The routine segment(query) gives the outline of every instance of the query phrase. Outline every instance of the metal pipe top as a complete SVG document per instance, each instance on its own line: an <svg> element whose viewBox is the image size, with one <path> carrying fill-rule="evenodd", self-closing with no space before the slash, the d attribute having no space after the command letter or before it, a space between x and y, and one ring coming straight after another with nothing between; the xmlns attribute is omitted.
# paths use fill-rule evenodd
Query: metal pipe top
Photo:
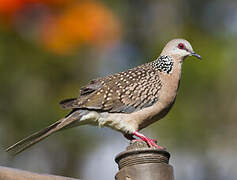
<svg viewBox="0 0 237 180"><path fill-rule="evenodd" d="M131 166L139 164L154 163L163 163L168 164L169 162L170 154L166 150L151 148L144 142L142 141L132 141L125 151L118 154L115 158L115 160L119 167L119 169L121 169L125 167Z"/></svg>

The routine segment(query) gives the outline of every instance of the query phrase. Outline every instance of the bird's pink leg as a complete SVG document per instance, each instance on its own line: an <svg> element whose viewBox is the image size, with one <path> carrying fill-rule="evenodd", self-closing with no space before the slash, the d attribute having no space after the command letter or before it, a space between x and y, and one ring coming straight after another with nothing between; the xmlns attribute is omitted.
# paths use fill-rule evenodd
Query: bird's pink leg
<svg viewBox="0 0 237 180"><path fill-rule="evenodd" d="M137 131L136 130L133 134L137 137L138 137L142 140L146 142L150 147L155 147L159 149L164 149L164 148L160 146L155 143L156 140L147 138L147 137Z"/></svg>

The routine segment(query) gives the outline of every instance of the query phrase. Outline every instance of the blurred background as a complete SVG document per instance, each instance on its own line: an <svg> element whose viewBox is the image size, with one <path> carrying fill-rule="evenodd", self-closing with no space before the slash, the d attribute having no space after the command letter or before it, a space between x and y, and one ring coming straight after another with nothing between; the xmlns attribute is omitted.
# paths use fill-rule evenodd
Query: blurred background
<svg viewBox="0 0 237 180"><path fill-rule="evenodd" d="M150 126L143 131L148 136L157 138L160 145L166 147L171 154L171 163L174 167L176 180L235 180L237 176L237 123L236 119L237 115L236 73L237 63L236 54L237 40L237 0L231 0L162 0L122 0L118 1L112 0L0 0L0 151L0 165L12 167L42 173L48 173L91 180L97 179L112 180L118 169L114 161L115 155L124 150L129 142L119 133L106 128L101 129L87 126L76 128L58 133L33 147L14 158L9 157L4 151L6 147L66 115L69 111L61 110L57 103L63 99L77 96L80 88L87 83L90 79L121 71L155 59L160 53L166 42L174 38L181 37L190 41L195 51L203 57L203 62L191 57L184 62L181 84L176 102L170 113L162 120Z"/></svg>

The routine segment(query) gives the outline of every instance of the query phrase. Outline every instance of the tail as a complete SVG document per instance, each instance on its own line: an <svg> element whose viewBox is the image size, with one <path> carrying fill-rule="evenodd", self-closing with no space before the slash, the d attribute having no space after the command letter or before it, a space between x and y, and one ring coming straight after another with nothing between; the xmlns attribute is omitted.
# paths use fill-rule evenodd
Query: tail
<svg viewBox="0 0 237 180"><path fill-rule="evenodd" d="M29 136L22 140L7 148L6 151L14 155L18 154L28 148L42 140L56 132L63 129L71 127L74 127L76 123L80 120L81 116L80 111L76 111L74 112L68 116L54 123L46 128L39 131ZM79 125L78 123L77 125Z"/></svg>

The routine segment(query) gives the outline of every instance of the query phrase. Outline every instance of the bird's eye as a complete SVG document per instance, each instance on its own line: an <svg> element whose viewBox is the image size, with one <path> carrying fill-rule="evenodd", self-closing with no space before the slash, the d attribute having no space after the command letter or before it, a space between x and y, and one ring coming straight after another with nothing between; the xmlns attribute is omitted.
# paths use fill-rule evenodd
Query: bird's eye
<svg viewBox="0 0 237 180"><path fill-rule="evenodd" d="M186 46L182 43L179 43L178 46L179 49L184 49L185 47Z"/></svg>

